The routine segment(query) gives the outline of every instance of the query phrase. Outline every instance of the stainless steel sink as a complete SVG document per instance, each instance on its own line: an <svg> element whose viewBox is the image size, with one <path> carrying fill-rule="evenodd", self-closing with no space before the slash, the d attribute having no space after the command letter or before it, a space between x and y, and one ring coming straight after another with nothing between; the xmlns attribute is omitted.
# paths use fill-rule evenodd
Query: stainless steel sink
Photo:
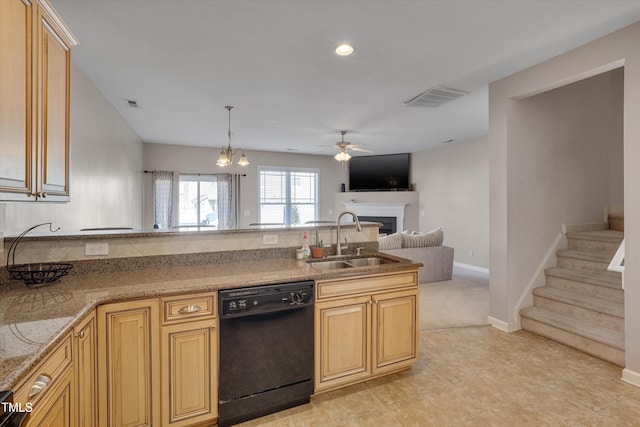
<svg viewBox="0 0 640 427"><path fill-rule="evenodd" d="M398 261L388 259L384 258L374 257L367 257L365 258L356 258L347 260L346 262L354 266L373 266L398 262Z"/></svg>
<svg viewBox="0 0 640 427"><path fill-rule="evenodd" d="M313 267L322 270L329 270L359 267L374 266L398 262L399 261L378 257L361 257L359 258L347 258L339 260L328 260L308 262Z"/></svg>
<svg viewBox="0 0 640 427"><path fill-rule="evenodd" d="M322 270L328 270L348 268L352 268L353 266L344 261L317 261L308 263L313 267Z"/></svg>

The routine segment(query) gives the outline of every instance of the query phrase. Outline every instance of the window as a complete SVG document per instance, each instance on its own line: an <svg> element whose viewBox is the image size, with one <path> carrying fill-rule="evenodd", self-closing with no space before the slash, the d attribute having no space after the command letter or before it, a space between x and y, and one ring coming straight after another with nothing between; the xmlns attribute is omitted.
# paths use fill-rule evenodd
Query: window
<svg viewBox="0 0 640 427"><path fill-rule="evenodd" d="M179 200L178 223L179 226L203 226L218 227L218 198L217 177L214 175L187 175L181 174L179 180L179 185L178 196Z"/></svg>
<svg viewBox="0 0 640 427"><path fill-rule="evenodd" d="M260 207L259 218L261 223L268 223L281 224L288 226L299 224L303 224L308 221L315 221L317 217L318 206L317 193L318 169L308 169L265 167L259 167L259 174Z"/></svg>

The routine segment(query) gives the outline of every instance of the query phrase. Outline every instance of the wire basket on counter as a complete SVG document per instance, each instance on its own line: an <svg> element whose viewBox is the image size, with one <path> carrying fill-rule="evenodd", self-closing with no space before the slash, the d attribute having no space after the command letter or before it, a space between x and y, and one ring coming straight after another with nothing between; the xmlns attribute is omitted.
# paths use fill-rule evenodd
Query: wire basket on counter
<svg viewBox="0 0 640 427"><path fill-rule="evenodd" d="M54 230L51 223L43 223L32 227L21 233L12 243L7 254L7 271L12 279L19 280L28 285L35 285L35 287L43 286L54 282L67 274L74 265L67 263L45 263L15 264L15 253L18 245L24 236L32 230L40 226L48 224L51 232L59 231L59 228Z"/></svg>

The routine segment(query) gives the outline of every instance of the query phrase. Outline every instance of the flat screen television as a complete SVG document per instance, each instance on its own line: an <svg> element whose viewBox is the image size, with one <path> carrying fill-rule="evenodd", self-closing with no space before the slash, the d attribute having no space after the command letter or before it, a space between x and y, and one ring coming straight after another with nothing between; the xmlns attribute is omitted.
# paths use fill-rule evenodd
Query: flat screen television
<svg viewBox="0 0 640 427"><path fill-rule="evenodd" d="M402 191L409 190L410 184L410 153L352 157L349 162L349 191Z"/></svg>

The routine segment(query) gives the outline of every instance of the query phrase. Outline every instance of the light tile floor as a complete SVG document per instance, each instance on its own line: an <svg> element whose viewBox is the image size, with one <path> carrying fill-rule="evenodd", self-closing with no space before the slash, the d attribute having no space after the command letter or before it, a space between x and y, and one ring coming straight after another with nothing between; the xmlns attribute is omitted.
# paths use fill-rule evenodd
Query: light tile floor
<svg viewBox="0 0 640 427"><path fill-rule="evenodd" d="M497 426L513 427L570 426L590 427L595 426L640 426L640 389L620 381L621 368L523 330L508 334L488 326L447 327L444 323L426 325L420 333L420 359L410 370L313 397L311 403L244 423L244 427L261 426L320 426L324 427L345 426L480 426L484 427ZM429 309L422 306L420 315L428 317ZM454 282L462 279L454 270ZM449 321L456 323L456 316L451 316ZM476 286L470 286L475 292L479 292ZM487 321L477 317L481 324ZM424 285L420 296L424 298Z"/></svg>

